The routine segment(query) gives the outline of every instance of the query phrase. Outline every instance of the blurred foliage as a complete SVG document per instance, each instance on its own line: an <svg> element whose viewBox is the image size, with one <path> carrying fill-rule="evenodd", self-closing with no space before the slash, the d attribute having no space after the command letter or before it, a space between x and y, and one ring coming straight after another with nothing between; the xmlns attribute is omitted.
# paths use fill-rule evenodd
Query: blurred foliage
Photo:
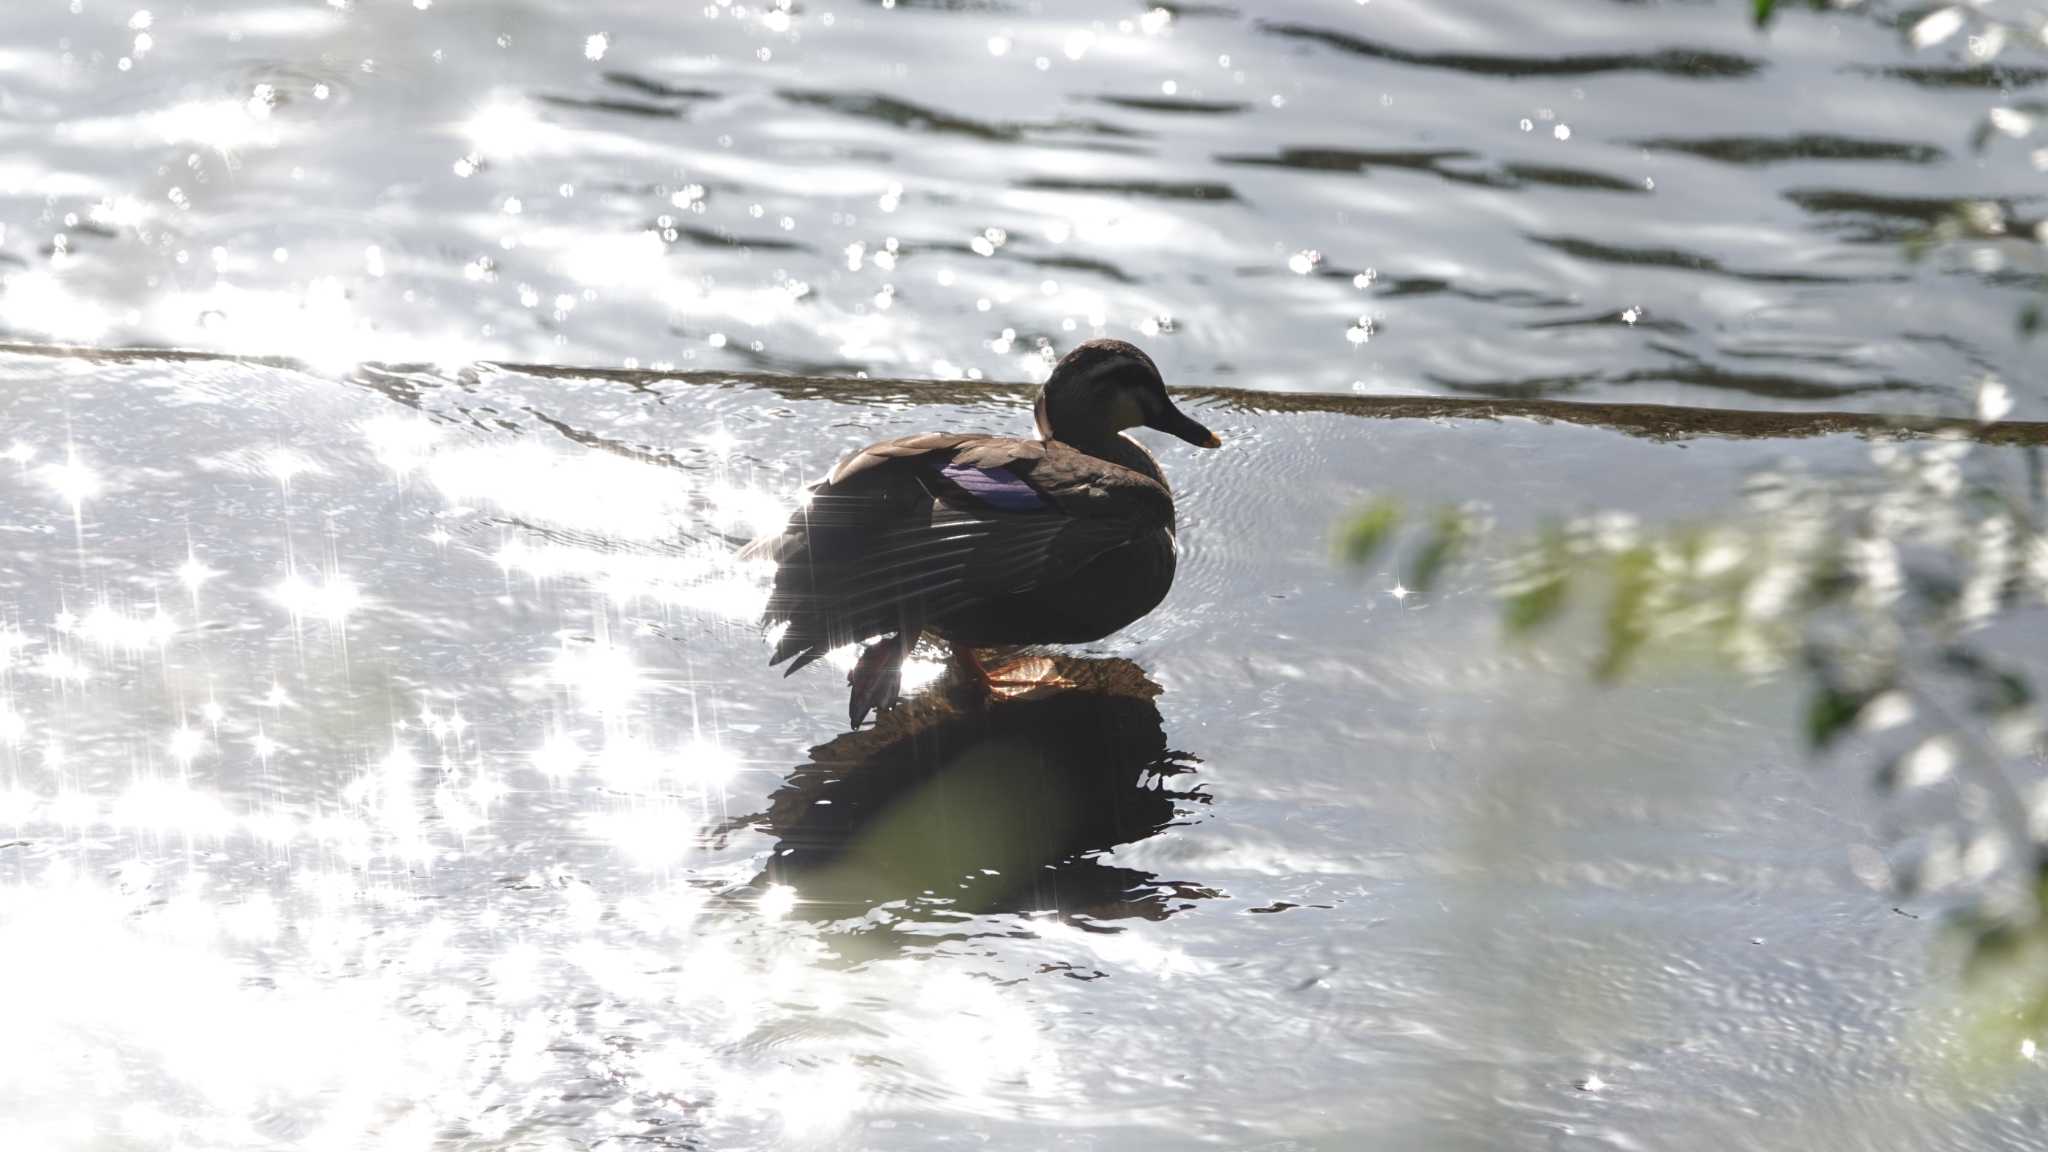
<svg viewBox="0 0 2048 1152"><path fill-rule="evenodd" d="M1527 553L1516 575L1507 585L1504 592L1505 622L1510 634L1524 636L1551 622L1564 607L1570 557L1567 538L1562 530L1554 529L1546 534L1541 545Z"/></svg>
<svg viewBox="0 0 2048 1152"><path fill-rule="evenodd" d="M2048 502L2039 450L2028 450L2023 488L1958 481L1960 459L1929 461L1934 487L1907 485L1886 501L1846 501L1850 517L1823 524L1825 545L1800 574L1794 621L1810 686L1805 735L1816 752L1855 745L1874 760L1877 785L1895 796L1951 786L1959 821L1935 821L1902 836L1907 869L1885 868L1896 888L1908 894L1970 884L1950 917L1974 995L1980 1055L2002 1060L2019 1046L2031 1058L2048 1029L2048 784L2037 778L2020 786L2014 773L2040 770L2042 721L2031 680L1985 650L2015 615L2048 601L2048 544L2042 532ZM2048 221L2016 219L2009 204L1963 200L1907 243L1914 259L1960 244L1977 272L1994 275L2019 260L2037 277L2048 272ZM2048 15L1972 3L1909 7L1895 15L1904 39L1917 52L1948 46L1973 66L1992 67L2011 45L2048 45ZM1970 133L1972 150L2034 140L2048 101L2007 102L1990 108ZM1643 607L1628 573L1614 572L1608 655L1641 643L1630 622ZM1882 530L1904 508L1939 529L1920 541ZM2020 308L2016 327L2024 340L2043 328L2044 304L2038 299ZM2001 387L1980 394L1979 417L1995 421L2009 405ZM1753 19L1764 28L1785 2L1754 0ZM1851 8L1856 0L1811 0L1811 8ZM2033 166L2048 171L2048 148L2035 148Z"/></svg>
<svg viewBox="0 0 2048 1152"><path fill-rule="evenodd" d="M1589 677L1611 684L1650 662L1706 661L1751 677L1803 683L1802 737L1814 753L1863 763L1887 801L1890 848L1858 872L1904 897L1923 897L1946 908L1963 952L1984 1051L2009 1057L2027 1039L2048 1045L2048 781L2041 778L2043 718L2035 685L2015 658L2011 626L2026 617L2048 628L2048 503L2041 449L1981 449L1965 438L1872 442L1870 468L1823 474L1795 467L1751 476L1737 512L1711 522L1650 527L1617 513L1558 523L1531 538L1490 545L1471 509L1446 509L1404 528L1398 504L1376 499L1344 529L1345 559L1359 566L1389 554L1422 591L1458 566L1479 573L1499 597L1505 634L1533 644L1575 619L1593 635ZM2002 417L2010 401L2002 386L1987 380L1978 398L1981 419Z"/></svg>
<svg viewBox="0 0 2048 1152"><path fill-rule="evenodd" d="M1463 555L1469 542L1485 526L1473 509L1449 506L1434 511L1428 528L1408 552L1400 582L1407 591L1423 595L1435 590L1441 579ZM1337 540L1340 559L1354 567L1364 567L1391 545L1400 528L1404 513L1400 502L1388 496L1371 497L1345 524Z"/></svg>
<svg viewBox="0 0 2048 1152"><path fill-rule="evenodd" d="M1467 545L1473 525L1464 509L1445 508L1438 511L1435 522L1416 554L1404 584L1418 593L1427 594L1435 589L1441 576Z"/></svg>
<svg viewBox="0 0 2048 1152"><path fill-rule="evenodd" d="M1791 5L1782 3L1778 0L1753 0L1753 18L1759 29L1768 26L1779 9ZM1826 0L1804 0L1804 5L1819 10L1828 6Z"/></svg>
<svg viewBox="0 0 2048 1152"><path fill-rule="evenodd" d="M2023 615L2048 617L2048 487L2040 449L1980 451L1966 438L1873 442L1870 469L1827 476L1794 469L1752 476L1740 513L1709 523L1647 528L1620 514L1551 525L1536 537L1486 554L1484 524L1467 508L1408 518L1393 498L1372 499L1341 529L1339 554L1357 568L1390 553L1408 591L1427 593L1460 564L1485 570L1500 599L1505 634L1534 643L1570 617L1589 618L1596 639L1588 675L1612 684L1651 660L1708 659L1748 676L1803 681L1802 737L1814 754L1862 762L1891 810L1890 848L1861 861L1858 874L1901 895L1940 901L1964 960L1977 1056L1998 1062L2048 1046L2048 797L2039 695L2027 673L1999 649ZM1970 67L1990 67L2013 45L2048 45L2048 17L1968 4L1898 7L1848 0L1752 0L1753 21L1762 29L1788 8L1865 10L1895 22L1912 50L1957 52ZM1959 247L1985 276L2018 269L2048 277L2048 221L2019 218L2008 203L1975 200L1956 203L1906 244L1912 259ZM1970 134L1973 149L2034 140L2048 101L2014 101L1991 107ZM2012 406L2005 386L1987 379L1978 392L1978 420L1997 422ZM2017 316L2023 338L2040 332L2048 309L2035 300ZM2048 171L2048 147L2035 150L2034 167Z"/></svg>
<svg viewBox="0 0 2048 1152"><path fill-rule="evenodd" d="M1896 23L1906 43L1916 51L1948 50L1957 53L1970 66L1992 68L2016 45L2030 45L2036 53L2048 44L2048 8L1993 10L1983 3L1897 6L1853 0L1753 0L1752 11L1757 28L1766 28L1780 11L1795 6L1821 10L1872 9ZM1985 275L1998 273L2017 263L2036 278L2048 278L2048 220L2018 220L2007 205L1989 201L1961 201L1906 243L1910 255L1920 259L1939 247L1966 245L1971 266ZM1971 148L1980 153L2001 140L2029 144L2048 111L2048 101L2032 100L1998 104L1987 110L1970 133ZM2025 305L2017 315L2017 328L2022 339L2030 339L2041 330L2045 307L2040 300ZM2036 147L2030 157L2036 170L2048 170L2048 148Z"/></svg>
<svg viewBox="0 0 2048 1152"><path fill-rule="evenodd" d="M1363 565L1379 552L1392 536L1400 520L1401 510L1399 503L1389 498L1380 497L1372 500L1349 520L1339 541L1339 553L1346 562L1355 566Z"/></svg>

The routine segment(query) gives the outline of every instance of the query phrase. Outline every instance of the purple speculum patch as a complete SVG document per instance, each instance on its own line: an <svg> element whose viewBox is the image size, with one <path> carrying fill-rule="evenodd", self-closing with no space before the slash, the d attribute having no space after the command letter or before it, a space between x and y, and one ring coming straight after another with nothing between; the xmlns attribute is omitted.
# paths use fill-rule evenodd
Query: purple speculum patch
<svg viewBox="0 0 2048 1152"><path fill-rule="evenodd" d="M939 472L963 490L998 510L1023 512L1039 510L1047 506L1044 498L1023 479L1002 468L979 468L955 463L942 467Z"/></svg>

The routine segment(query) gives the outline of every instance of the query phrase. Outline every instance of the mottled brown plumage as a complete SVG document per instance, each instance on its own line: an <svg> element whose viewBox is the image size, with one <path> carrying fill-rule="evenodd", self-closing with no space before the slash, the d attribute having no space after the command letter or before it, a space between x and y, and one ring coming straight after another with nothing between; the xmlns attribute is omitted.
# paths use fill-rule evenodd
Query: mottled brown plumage
<svg viewBox="0 0 2048 1152"><path fill-rule="evenodd" d="M1062 359L1042 391L1036 408L1041 440L935 432L868 445L840 464L780 534L755 542L748 551L779 566L763 622L786 625L770 661L792 672L837 647L885 635L856 669L850 712L856 726L868 711L895 701L897 667L910 646L927 630L940 636L972 670L972 648L1011 644L1080 643L1102 638L1151 611L1170 589L1175 567L1174 500L1156 461L1121 430L1143 424L1212 447L1216 437L1173 406L1150 359L1132 345L1116 341L1090 341Z"/></svg>

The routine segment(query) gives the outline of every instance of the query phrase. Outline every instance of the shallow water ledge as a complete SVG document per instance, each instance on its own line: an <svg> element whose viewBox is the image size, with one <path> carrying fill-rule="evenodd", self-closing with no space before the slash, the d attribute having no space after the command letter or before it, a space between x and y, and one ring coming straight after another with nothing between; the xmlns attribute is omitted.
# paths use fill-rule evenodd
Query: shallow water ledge
<svg viewBox="0 0 2048 1152"><path fill-rule="evenodd" d="M1200 386L1178 386L1171 391L1196 402L1244 412L1324 412L1380 419L1478 420L1529 419L1603 428L1632 436L1663 441L1708 437L1739 439L1795 439L1844 434L1868 437L1945 436L1993 444L2023 446L2048 444L2048 421L1985 422L1964 418L1829 411L1779 412L1744 409L1543 399L1503 399L1437 396L1293 393ZM644 389L666 382L756 388L794 399L823 399L850 403L903 402L955 404L1024 399L1035 392L1035 386L1017 382L798 376L769 373L649 370L524 363L492 362L452 368L457 379L489 368L545 378L605 379ZM0 353L120 362L226 362L311 372L311 367L289 358L235 356L179 349L115 348L0 342ZM452 366L363 363L352 374L364 383L450 372Z"/></svg>

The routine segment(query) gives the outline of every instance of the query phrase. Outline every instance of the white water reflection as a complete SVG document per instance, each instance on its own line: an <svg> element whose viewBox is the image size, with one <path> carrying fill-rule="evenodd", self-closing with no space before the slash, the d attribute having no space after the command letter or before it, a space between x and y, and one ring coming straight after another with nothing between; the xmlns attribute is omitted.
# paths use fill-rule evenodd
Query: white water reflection
<svg viewBox="0 0 2048 1152"><path fill-rule="evenodd" d="M28 271L0 275L0 288L6 302L6 317L10 326L41 333L58 342L89 344L98 340L114 326L116 318L105 306L89 295L76 291L54 272Z"/></svg>
<svg viewBox="0 0 2048 1152"><path fill-rule="evenodd" d="M1666 467L1634 513L1739 472L1741 445L1633 445L1571 429L1483 425L1504 475L1468 478L1431 467L1452 430L1235 414L1242 464L1272 484L1238 490L1216 463L1173 457L1189 509L1182 582L1163 611L1113 643L1167 689L1104 721L1214 789L1217 814L1067 746L944 737L928 760L902 753L905 798L861 808L841 678L828 666L780 679L753 627L764 574L732 560L736 540L780 518L844 443L918 428L1002 425L1024 413L792 401L769 393L476 374L335 384L249 366L162 363L65 368L0 356L0 413L32 449L0 474L0 519L21 559L0 574L0 1103L0 1146L32 1148L426 1149L578 1141L729 1148L936 1147L971 1133L997 1147L1041 1148L1049 1136L1146 1148L1342 1143L1360 1132L1471 1147L1597 1124L1644 1146L1747 1131L1728 1114L1812 1119L1815 1077L1857 1100L1897 1098L1921 1043L1899 1030L1928 930L1830 879L1856 810L1783 762L1773 702L1681 691L1581 702L1559 675L1497 650L1483 597L1386 599L1335 580L1300 525L1387 471L1456 489L1573 490L1616 464ZM2007 1107L1915 1103L1898 1128L1926 1146L1998 1146ZM105 484L75 507L38 469L69 456ZM1056 798L1106 829L1064 838ZM1615 733L1589 756L1572 725ZM1507 1019L1502 1001L1560 1008Z"/></svg>
<svg viewBox="0 0 2048 1152"><path fill-rule="evenodd" d="M1047 1086L1041 1021L988 982L886 967L856 974L823 966L810 928L782 920L803 898L785 885L734 902L716 895L753 874L752 859L702 842L748 774L787 766L751 762L724 734L729 707L687 677L631 610L652 603L677 628L699 619L729 632L759 611L762 573L735 565L732 538L781 522L790 502L736 472L734 436L707 434L716 465L700 476L600 449L478 440L411 417L367 420L360 448L203 435L206 405L156 408L190 470L159 467L106 502L101 474L82 461L127 459L93 410L60 463L8 480L13 512L54 543L7 593L0 670L0 1006L11 1040L0 1054L0 1143L43 1150L186 1146L422 1149L560 1124L647 1136L686 1131L778 1146L832 1146L863 1109L920 1080L967 1106L1022 1076ZM468 621L432 610L431 586L523 618L490 642L509 656L430 672L435 630ZM847 1028L783 1052L791 1005L834 1014ZM276 544L318 523L324 559L275 561ZM879 1074L862 1054L880 1033L903 1037L905 1061ZM535 850L535 814L545 810L553 845ZM303 646L300 631L316 623L336 644Z"/></svg>
<svg viewBox="0 0 2048 1152"><path fill-rule="evenodd" d="M534 444L501 445L454 446L424 457L425 475L453 505L485 505L516 520L570 528L639 543L675 537L690 510L691 483L679 472L607 452L566 453Z"/></svg>

